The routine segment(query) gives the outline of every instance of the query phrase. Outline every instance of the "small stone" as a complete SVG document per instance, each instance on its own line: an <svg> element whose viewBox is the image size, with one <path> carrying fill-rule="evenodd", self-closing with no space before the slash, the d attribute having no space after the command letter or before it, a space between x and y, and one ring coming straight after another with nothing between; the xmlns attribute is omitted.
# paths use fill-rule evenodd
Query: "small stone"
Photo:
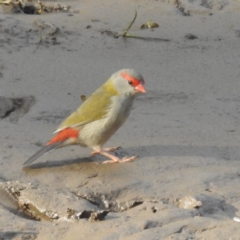
<svg viewBox="0 0 240 240"><path fill-rule="evenodd" d="M194 209L198 208L202 206L202 202L201 201L197 201L194 197L190 196L186 196L180 200L179 201L178 206L180 207L178 208L189 209Z"/></svg>
<svg viewBox="0 0 240 240"><path fill-rule="evenodd" d="M186 34L184 37L189 40L199 39L198 38L196 35L192 34Z"/></svg>

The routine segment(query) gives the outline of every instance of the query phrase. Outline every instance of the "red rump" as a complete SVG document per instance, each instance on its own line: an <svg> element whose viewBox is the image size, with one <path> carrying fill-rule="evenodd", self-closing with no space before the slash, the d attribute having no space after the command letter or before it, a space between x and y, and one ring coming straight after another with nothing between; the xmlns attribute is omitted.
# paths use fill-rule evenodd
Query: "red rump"
<svg viewBox="0 0 240 240"><path fill-rule="evenodd" d="M124 72L120 74L122 75L121 76L127 80L132 82L132 86L136 87L137 86L141 83L140 82L138 79L134 78L126 73Z"/></svg>
<svg viewBox="0 0 240 240"><path fill-rule="evenodd" d="M59 142L63 142L70 138L77 138L78 136L79 131L75 129L71 128L67 128L61 131L49 141L46 145L48 145Z"/></svg>

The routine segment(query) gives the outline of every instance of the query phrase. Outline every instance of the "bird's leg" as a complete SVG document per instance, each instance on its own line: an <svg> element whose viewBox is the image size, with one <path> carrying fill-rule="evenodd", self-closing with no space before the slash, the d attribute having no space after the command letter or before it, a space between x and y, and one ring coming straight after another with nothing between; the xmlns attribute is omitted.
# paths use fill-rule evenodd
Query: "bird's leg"
<svg viewBox="0 0 240 240"><path fill-rule="evenodd" d="M111 159L111 160L104 161L103 163L116 163L120 162L120 159L117 157L103 150L102 150L98 153L101 154Z"/></svg>
<svg viewBox="0 0 240 240"><path fill-rule="evenodd" d="M117 150L122 149L120 146L118 147L107 148L103 149L103 151L108 152L113 152ZM96 155L101 153L98 151L94 151L89 155L91 156L95 156Z"/></svg>
<svg viewBox="0 0 240 240"><path fill-rule="evenodd" d="M135 160L137 156L127 157L122 158L124 159L119 159L119 158L113 155L108 152L105 151L105 150L101 150L100 149L99 154L101 154L111 159L112 160L107 160L103 162L104 164L109 163L119 163L130 162Z"/></svg>
<svg viewBox="0 0 240 240"><path fill-rule="evenodd" d="M122 149L122 147L120 146L116 147L108 148L106 148L103 150L109 152L114 152L114 151Z"/></svg>

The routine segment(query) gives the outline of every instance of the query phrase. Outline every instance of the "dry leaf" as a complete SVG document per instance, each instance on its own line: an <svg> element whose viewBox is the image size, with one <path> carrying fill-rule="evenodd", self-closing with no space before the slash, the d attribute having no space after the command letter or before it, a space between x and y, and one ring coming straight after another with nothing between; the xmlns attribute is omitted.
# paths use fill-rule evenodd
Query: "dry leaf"
<svg viewBox="0 0 240 240"><path fill-rule="evenodd" d="M153 22L150 20L148 22L142 25L141 25L140 29L151 28L156 28L160 26L158 24Z"/></svg>

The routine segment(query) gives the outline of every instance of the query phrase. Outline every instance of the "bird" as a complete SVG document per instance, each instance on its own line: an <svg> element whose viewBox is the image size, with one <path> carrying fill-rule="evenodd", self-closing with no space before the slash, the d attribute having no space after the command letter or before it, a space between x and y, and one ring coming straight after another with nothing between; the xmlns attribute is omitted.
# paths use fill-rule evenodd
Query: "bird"
<svg viewBox="0 0 240 240"><path fill-rule="evenodd" d="M145 85L145 81L142 75L135 70L131 69L123 69L116 72L88 98L82 97L82 103L79 108L63 121L55 132L55 136L49 141L37 152L26 161L23 165L28 166L44 154L54 149L60 148L71 145L79 145L83 147L88 147L94 150L90 155L90 156L101 154L109 159L102 163L121 163L130 162L136 159L137 156L125 157L121 159L111 153L118 149L118 147L107 148L103 148L103 146L109 139L123 124L129 116L135 98L141 93L146 93Z"/></svg>

